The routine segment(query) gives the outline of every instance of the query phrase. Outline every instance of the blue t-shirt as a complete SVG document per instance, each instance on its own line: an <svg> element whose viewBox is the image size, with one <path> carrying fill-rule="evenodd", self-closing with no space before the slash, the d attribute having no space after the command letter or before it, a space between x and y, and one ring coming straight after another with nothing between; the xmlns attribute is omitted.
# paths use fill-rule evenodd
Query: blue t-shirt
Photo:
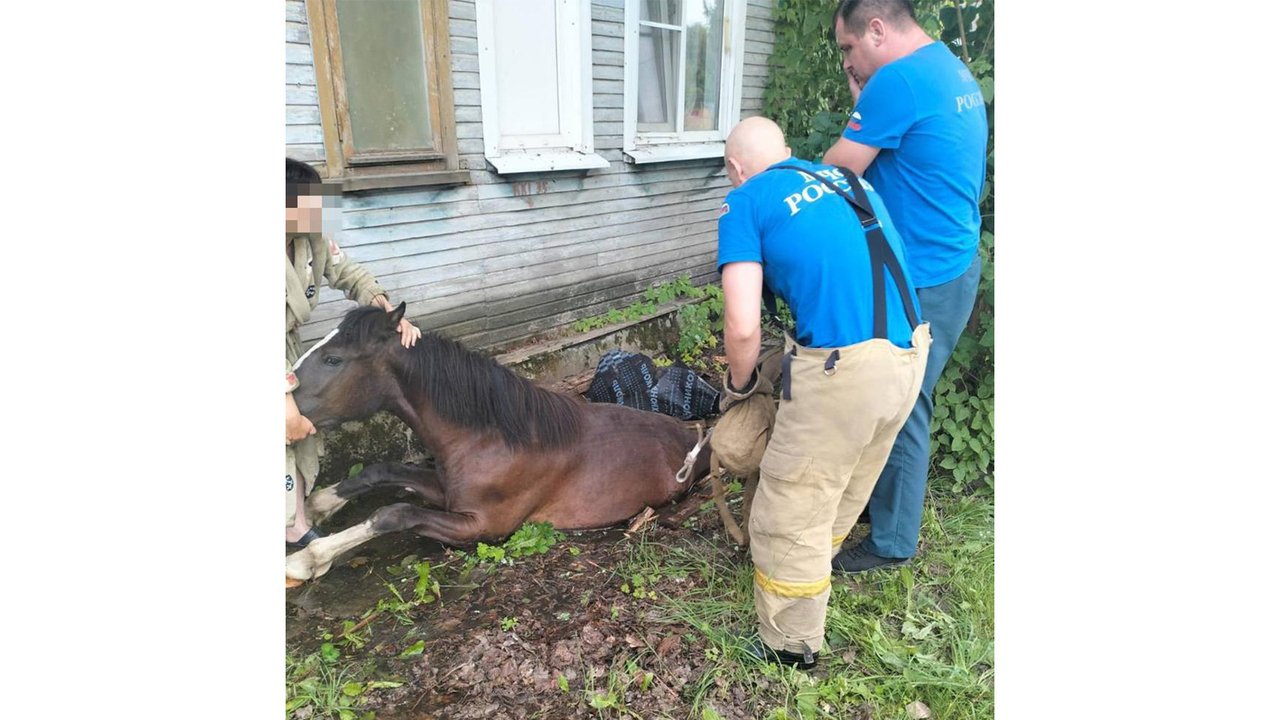
<svg viewBox="0 0 1280 720"><path fill-rule="evenodd" d="M916 287L933 287L958 277L970 266L979 243L980 221L978 202L986 170L988 125L983 93L965 65L940 42L934 42L875 71L863 90L842 137L880 150L864 175L879 190L902 235Z"/></svg>
<svg viewBox="0 0 1280 720"><path fill-rule="evenodd" d="M788 304L796 321L796 341L807 347L843 347L873 338L872 272L867 240L856 214L847 201L816 178L819 173L847 192L849 184L833 166L789 158L754 176L728 194L719 216L717 269L722 271L724 264L743 261L762 263L765 285ZM912 332L900 296L889 274L885 271L887 338L899 347L909 347ZM909 270L904 264L902 243L884 204L868 183L862 182L889 244L905 273L910 300L919 317L919 308ZM771 169L782 164L801 166L809 173L788 169Z"/></svg>

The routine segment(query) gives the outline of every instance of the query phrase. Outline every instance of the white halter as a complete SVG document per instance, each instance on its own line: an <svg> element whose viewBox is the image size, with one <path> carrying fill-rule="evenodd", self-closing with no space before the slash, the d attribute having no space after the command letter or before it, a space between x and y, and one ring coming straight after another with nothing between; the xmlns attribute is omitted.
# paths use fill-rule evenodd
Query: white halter
<svg viewBox="0 0 1280 720"><path fill-rule="evenodd" d="M293 364L292 368L295 372L299 368L303 361L320 347L334 337L338 333L338 328L335 328L309 349Z"/></svg>

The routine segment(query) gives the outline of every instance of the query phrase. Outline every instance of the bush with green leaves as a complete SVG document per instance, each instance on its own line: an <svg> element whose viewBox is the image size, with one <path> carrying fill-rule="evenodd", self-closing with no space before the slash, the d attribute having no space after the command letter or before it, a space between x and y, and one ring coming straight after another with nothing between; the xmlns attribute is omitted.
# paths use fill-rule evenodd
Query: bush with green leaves
<svg viewBox="0 0 1280 720"><path fill-rule="evenodd" d="M576 332L584 332L614 324L636 320L656 312L659 306L672 302L681 297L700 298L706 294L703 288L693 286L688 274L669 281L651 286L643 292L641 300L624 308L611 309L605 313L578 320L571 327Z"/></svg>
<svg viewBox="0 0 1280 720"><path fill-rule="evenodd" d="M932 477L949 477L953 491L981 483L992 485L994 472L994 164L994 0L916 0L917 18L926 32L948 44L952 51L968 64L986 99L989 125L987 176L980 201L982 229L979 251L985 261L978 299L971 319L934 391L935 409L932 428L933 458ZM851 110L851 99L832 31L833 0L779 0L774 9L775 41L764 97L763 115L779 123L795 156L817 161L840 136Z"/></svg>
<svg viewBox="0 0 1280 720"><path fill-rule="evenodd" d="M683 298L698 301L685 304L677 310L676 321L680 335L671 354L687 366L697 369L719 372L723 370L706 360L707 351L716 349L723 333L724 302L722 289L718 285L694 286L687 274L673 280L653 286L645 290L642 300L624 308L610 310L606 313L578 320L572 326L575 331L582 332L625 321L634 321L654 313L659 306ZM671 365L671 359L655 358L655 363L661 366Z"/></svg>

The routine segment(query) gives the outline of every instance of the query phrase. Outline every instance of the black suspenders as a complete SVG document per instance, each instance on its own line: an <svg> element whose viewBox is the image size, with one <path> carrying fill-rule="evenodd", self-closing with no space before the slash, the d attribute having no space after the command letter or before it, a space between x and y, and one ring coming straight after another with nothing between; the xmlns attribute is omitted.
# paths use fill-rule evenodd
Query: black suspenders
<svg viewBox="0 0 1280 720"><path fill-rule="evenodd" d="M844 167L837 167L850 186L851 192L847 192L824 177L799 166L789 165L775 165L769 169L785 169L796 170L816 179L842 197L851 205L864 231L870 258L873 286L873 337L887 340L887 298L885 286L885 271L889 273L897 288L908 321L913 330L920 324L902 268L885 237L880 222L875 214L865 190L856 174ZM795 349L783 357L782 398L790 401L790 362ZM777 320L776 297L766 285L763 292L766 309ZM824 370L828 374L834 373L839 354L838 348L827 357Z"/></svg>
<svg viewBox="0 0 1280 720"><path fill-rule="evenodd" d="M881 225L872 208L869 198L858 177L849 169L842 167L837 168L846 179L852 192L847 192L825 178L805 168L792 165L776 165L769 169L788 169L800 171L818 180L842 197L852 206L864 231L871 261L873 288L873 337L887 339L887 326L885 276L886 270L895 283L907 318L912 329L919 325L920 321L910 300L911 296L902 268L885 237ZM771 290L768 294L772 298Z"/></svg>

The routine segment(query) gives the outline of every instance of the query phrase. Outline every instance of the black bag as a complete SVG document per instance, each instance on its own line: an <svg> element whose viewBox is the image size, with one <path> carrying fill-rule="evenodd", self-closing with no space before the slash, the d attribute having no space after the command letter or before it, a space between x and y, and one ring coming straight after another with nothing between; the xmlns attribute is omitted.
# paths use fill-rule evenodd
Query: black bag
<svg viewBox="0 0 1280 720"><path fill-rule="evenodd" d="M585 395L590 402L607 402L664 414L684 420L701 419L714 414L718 409L719 392L693 371L685 367L673 366L660 371L648 356L615 349L606 353L598 363L596 373Z"/></svg>
<svg viewBox="0 0 1280 720"><path fill-rule="evenodd" d="M616 349L604 354L598 362L596 372L587 391L584 395L590 402L614 403L643 410L657 410L649 405L648 392L657 382L658 369L649 357Z"/></svg>

